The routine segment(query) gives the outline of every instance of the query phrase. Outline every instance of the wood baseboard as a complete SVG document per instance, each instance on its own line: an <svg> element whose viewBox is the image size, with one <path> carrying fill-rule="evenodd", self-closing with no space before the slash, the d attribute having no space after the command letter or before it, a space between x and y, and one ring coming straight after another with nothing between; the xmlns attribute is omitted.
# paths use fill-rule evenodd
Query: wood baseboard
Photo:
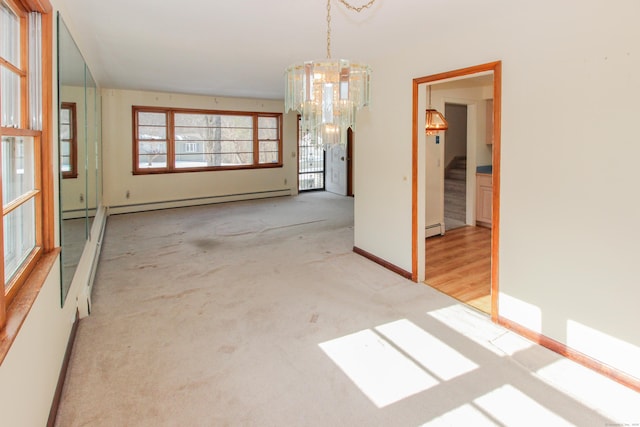
<svg viewBox="0 0 640 427"><path fill-rule="evenodd" d="M62 393L72 351L76 336L79 323L79 312L76 310L76 316L70 334L62 365L59 376L47 423L47 427L53 427L55 424Z"/></svg>
<svg viewBox="0 0 640 427"><path fill-rule="evenodd" d="M362 256L405 278L412 280L412 274L409 272L389 262L366 251L354 246L352 251Z"/></svg>
<svg viewBox="0 0 640 427"><path fill-rule="evenodd" d="M502 317L497 317L497 323L506 328L567 358L607 377L637 392L640 392L640 379L636 378L592 358L553 339L533 331L519 324Z"/></svg>

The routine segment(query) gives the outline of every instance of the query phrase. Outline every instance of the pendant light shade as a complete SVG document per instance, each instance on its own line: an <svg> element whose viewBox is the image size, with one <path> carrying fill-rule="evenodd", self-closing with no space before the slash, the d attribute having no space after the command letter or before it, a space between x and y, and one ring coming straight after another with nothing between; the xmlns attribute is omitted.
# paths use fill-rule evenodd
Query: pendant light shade
<svg viewBox="0 0 640 427"><path fill-rule="evenodd" d="M426 135L436 135L440 131L446 131L448 128L448 123L445 118L442 114L432 107L431 102L431 86L427 85L428 95L429 108L426 111L425 123L425 127Z"/></svg>
<svg viewBox="0 0 640 427"><path fill-rule="evenodd" d="M448 128L448 124L446 120L442 114L434 109L430 108L426 110L426 121L425 130L427 135L434 135L441 131L446 131Z"/></svg>

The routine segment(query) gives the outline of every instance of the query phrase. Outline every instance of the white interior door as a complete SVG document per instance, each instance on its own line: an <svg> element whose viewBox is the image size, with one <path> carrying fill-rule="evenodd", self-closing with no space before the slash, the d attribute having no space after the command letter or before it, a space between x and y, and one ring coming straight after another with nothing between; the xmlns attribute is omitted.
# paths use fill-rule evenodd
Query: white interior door
<svg viewBox="0 0 640 427"><path fill-rule="evenodd" d="M347 173L346 150L346 145L338 144L327 149L325 171L325 187L326 191L345 196L347 195Z"/></svg>

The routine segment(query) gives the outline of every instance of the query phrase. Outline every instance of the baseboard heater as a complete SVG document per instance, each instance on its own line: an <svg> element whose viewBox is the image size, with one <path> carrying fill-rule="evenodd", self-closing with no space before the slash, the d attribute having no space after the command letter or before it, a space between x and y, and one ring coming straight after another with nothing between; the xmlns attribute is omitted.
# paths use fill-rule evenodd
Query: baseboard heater
<svg viewBox="0 0 640 427"><path fill-rule="evenodd" d="M276 197L291 196L291 189L279 189L277 190L271 190L256 192L228 194L190 198L159 201L109 206L109 214L115 214L135 212L151 210L158 210L170 208L192 206L208 204L222 203L234 201L241 201L258 199Z"/></svg>
<svg viewBox="0 0 640 427"><path fill-rule="evenodd" d="M429 225L425 227L425 236L427 237L431 237L437 235L444 235L445 231L445 224L443 223L437 223L435 224Z"/></svg>

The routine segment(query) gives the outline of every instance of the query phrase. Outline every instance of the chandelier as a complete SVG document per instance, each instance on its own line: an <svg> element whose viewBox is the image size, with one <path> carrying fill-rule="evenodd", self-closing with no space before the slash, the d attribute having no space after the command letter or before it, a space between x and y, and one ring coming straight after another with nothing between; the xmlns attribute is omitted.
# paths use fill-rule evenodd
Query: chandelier
<svg viewBox="0 0 640 427"><path fill-rule="evenodd" d="M346 144L346 135L348 128L355 129L356 110L370 104L370 85L371 69L368 65L344 59L335 60L331 58L331 0L327 0L327 56L326 60L308 61L288 67L286 71L285 102L285 111L296 110L301 116L302 131L310 134L312 142L326 149L336 145ZM355 7L342 0L338 0L349 9L358 12L373 5L376 0L371 0L363 6Z"/></svg>

